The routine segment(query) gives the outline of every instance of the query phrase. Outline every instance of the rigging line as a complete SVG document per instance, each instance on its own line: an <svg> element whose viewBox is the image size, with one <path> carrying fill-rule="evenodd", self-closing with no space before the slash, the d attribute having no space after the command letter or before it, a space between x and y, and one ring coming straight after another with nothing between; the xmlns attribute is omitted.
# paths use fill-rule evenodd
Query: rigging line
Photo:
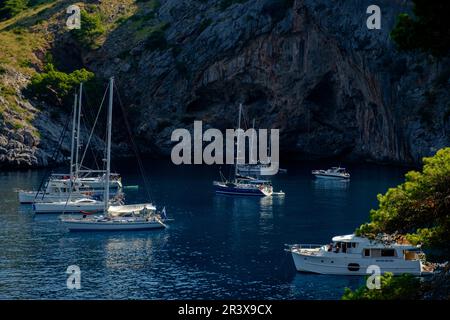
<svg viewBox="0 0 450 320"><path fill-rule="evenodd" d="M73 114L73 109L70 115L67 119L60 136L58 142L52 155L50 160L56 163L56 160L59 155L62 143L64 139L69 124ZM35 200L37 198L47 178L48 174L51 170L50 165L46 170L44 175L42 179L41 180L38 190L35 196ZM44 197L45 193L43 193L43 197L42 198Z"/></svg>
<svg viewBox="0 0 450 320"><path fill-rule="evenodd" d="M134 152L137 159L138 165L144 184L144 188L146 191L147 196L150 201L151 201L151 199L149 185L147 178L141 158L139 154L139 150L133 138L132 139L132 134L131 130L122 101L119 90L118 89L116 84L116 90L124 120L124 121L131 144Z"/></svg>
<svg viewBox="0 0 450 320"><path fill-rule="evenodd" d="M89 108L83 108L88 111L88 113L90 120L94 127L96 126L97 121L93 119L99 117L94 117L94 115L91 109ZM91 151L97 169L100 170L100 167L98 163L96 155L94 152L94 148L91 147L90 143L87 144L87 145ZM85 97L86 103L88 106L90 101L95 101L95 99L91 99L89 92L90 91L85 90ZM103 104L107 91L106 89L101 103L102 104ZM84 152L85 155L87 151L87 150L87 146ZM104 139L99 142L104 143ZM109 83L106 87L107 88L109 87ZM97 154L98 156L98 151Z"/></svg>
<svg viewBox="0 0 450 320"><path fill-rule="evenodd" d="M94 132L99 116L101 112L102 107L105 100L106 95L108 91L109 86L108 84L107 89L106 89L102 100L98 111L95 119L94 124L91 130L86 147L85 148L80 162L80 166L81 166L83 162L88 148Z"/></svg>

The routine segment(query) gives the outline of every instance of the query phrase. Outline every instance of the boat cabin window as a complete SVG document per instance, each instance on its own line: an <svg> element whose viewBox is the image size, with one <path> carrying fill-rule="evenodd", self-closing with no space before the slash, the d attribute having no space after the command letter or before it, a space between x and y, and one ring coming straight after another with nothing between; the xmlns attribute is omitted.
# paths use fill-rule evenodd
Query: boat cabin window
<svg viewBox="0 0 450 320"><path fill-rule="evenodd" d="M419 258L418 252L416 251L412 251L404 250L404 259L407 260L418 260Z"/></svg>
<svg viewBox="0 0 450 320"><path fill-rule="evenodd" d="M394 257L395 255L395 250L393 249L382 249L381 252L381 256L384 257Z"/></svg>
<svg viewBox="0 0 450 320"><path fill-rule="evenodd" d="M364 257L371 257L375 258L384 257L397 257L395 249L364 249L363 252Z"/></svg>

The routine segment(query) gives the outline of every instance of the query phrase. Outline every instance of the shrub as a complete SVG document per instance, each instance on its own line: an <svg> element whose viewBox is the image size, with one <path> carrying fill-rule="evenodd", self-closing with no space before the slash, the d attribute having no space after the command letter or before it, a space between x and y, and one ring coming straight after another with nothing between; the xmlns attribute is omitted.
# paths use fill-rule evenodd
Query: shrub
<svg viewBox="0 0 450 320"><path fill-rule="evenodd" d="M396 277L394 277L391 273L382 274L380 281L381 287L380 289L369 289L365 286L353 291L347 287L341 300L411 300L420 298L420 280L412 275L406 274Z"/></svg>
<svg viewBox="0 0 450 320"><path fill-rule="evenodd" d="M397 232L405 237L414 244L423 244L424 249L433 249L434 259L447 259L450 254L450 203L450 148L445 148L438 151L434 156L423 159L424 164L422 172L411 171L406 174L404 183L394 188L390 188L384 195L378 195L379 208L370 212L370 222L363 225L356 230L356 234L372 237L379 233L386 233L391 234Z"/></svg>
<svg viewBox="0 0 450 320"><path fill-rule="evenodd" d="M61 106L65 103L68 96L81 82L86 83L94 79L94 74L91 72L85 69L76 70L69 74L56 70L52 63L46 65L44 72L36 75L32 77L31 82L27 88L27 92L49 103Z"/></svg>
<svg viewBox="0 0 450 320"><path fill-rule="evenodd" d="M89 49L93 49L97 46L96 41L105 31L100 15L96 13L89 14L86 10L81 10L81 29L75 29L71 31L75 38L79 42L81 46Z"/></svg>
<svg viewBox="0 0 450 320"><path fill-rule="evenodd" d="M0 19L8 19L18 14L27 8L28 0L4 0L0 2Z"/></svg>

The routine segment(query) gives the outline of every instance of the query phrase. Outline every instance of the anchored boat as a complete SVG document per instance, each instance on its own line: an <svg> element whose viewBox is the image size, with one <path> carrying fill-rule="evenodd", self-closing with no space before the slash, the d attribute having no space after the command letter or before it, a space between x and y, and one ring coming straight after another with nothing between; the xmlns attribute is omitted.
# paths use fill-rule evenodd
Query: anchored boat
<svg viewBox="0 0 450 320"><path fill-rule="evenodd" d="M346 170L345 168L337 167L332 167L332 168L325 170L313 170L312 173L316 178L331 179L339 179L348 180L350 179L350 175Z"/></svg>
<svg viewBox="0 0 450 320"><path fill-rule="evenodd" d="M35 202L33 205L33 209L34 213L38 214L57 213L87 213L85 212L94 213L103 212L105 202L88 198L82 198L80 199L50 202Z"/></svg>
<svg viewBox="0 0 450 320"><path fill-rule="evenodd" d="M24 204L31 204L37 202L51 202L66 201L69 196L73 200L91 197L102 197L104 193L104 176L92 176L80 177L76 179L70 179L70 175L62 174L52 174L45 185L42 191L28 191L18 190L19 203ZM121 177L117 174L111 174L110 195L114 196L120 193L122 188Z"/></svg>
<svg viewBox="0 0 450 320"><path fill-rule="evenodd" d="M219 182L217 181L213 182L214 187L216 193L220 194L237 195L262 196L271 196L273 193L273 188L269 180L260 180L255 178L249 177L243 177L239 176L232 181Z"/></svg>
<svg viewBox="0 0 450 320"><path fill-rule="evenodd" d="M251 177L245 176L241 176L239 173L239 166L238 162L239 156L239 140L238 138L237 149L237 155L235 160L234 173L234 177L230 180L225 180L221 172L222 181L214 181L213 184L216 193L221 194L234 195L257 196L272 196L273 190L270 180L263 180ZM238 129L240 129L241 125L242 103L239 108L239 112Z"/></svg>
<svg viewBox="0 0 450 320"><path fill-rule="evenodd" d="M100 198L104 193L104 185L105 178L104 171L100 170L94 170L82 167L83 161L89 146L90 138L82 156L80 158L79 151L81 144L80 138L81 136L80 126L82 102L83 83L80 83L79 96L75 93L73 106L70 165L70 174L52 174L47 180L45 184L43 179L38 191L27 191L19 190L18 193L19 202L23 204L39 202L47 202L45 203L78 200L95 197ZM110 195L114 196L120 193L122 188L121 177L115 173L111 173L110 177ZM65 130L59 138L62 143L65 134Z"/></svg>
<svg viewBox="0 0 450 320"><path fill-rule="evenodd" d="M353 235L336 236L332 238L332 243L327 245L301 244L291 245L285 250L292 254L293 260L297 271L322 274L345 275L366 275L369 266L379 266L381 273L390 272L396 275L407 273L414 275L425 275L431 273L425 262L425 254L421 251L420 247L407 244L389 243L357 236Z"/></svg>
<svg viewBox="0 0 450 320"><path fill-rule="evenodd" d="M69 217L63 216L61 220L63 224L71 231L125 231L136 230L157 229L166 227L165 221L169 221L166 218L165 208L160 215L154 206L150 204L120 205L118 206L110 205L109 201L104 201L102 204L104 215L100 216L89 216L86 214L81 217ZM111 78L109 84L109 101L107 117L107 132L106 155L105 186L104 184L105 195L103 199L109 199L111 151L112 119L113 97L114 79Z"/></svg>

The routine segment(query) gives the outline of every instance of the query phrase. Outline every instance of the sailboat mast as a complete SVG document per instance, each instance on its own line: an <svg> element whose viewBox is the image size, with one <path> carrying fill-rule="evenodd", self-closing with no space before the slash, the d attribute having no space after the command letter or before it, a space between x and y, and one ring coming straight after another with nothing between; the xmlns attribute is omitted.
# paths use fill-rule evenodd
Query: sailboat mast
<svg viewBox="0 0 450 320"><path fill-rule="evenodd" d="M105 196L104 200L105 206L105 214L108 214L109 200L109 192L110 174L110 170L111 148L111 143L112 121L113 98L114 78L111 76L109 86L109 101L107 119L107 155L106 164L105 187Z"/></svg>
<svg viewBox="0 0 450 320"><path fill-rule="evenodd" d="M70 174L71 184L73 183L74 169L73 171L74 161L74 152L75 132L76 128L77 108L77 99L78 97L76 93L74 96L73 116L72 123L71 148L70 165Z"/></svg>
<svg viewBox="0 0 450 320"><path fill-rule="evenodd" d="M250 143L249 158L249 163L251 163L253 159L253 147L255 135L255 134L252 130L251 145ZM255 129L255 119L253 119L252 125L252 129Z"/></svg>
<svg viewBox="0 0 450 320"><path fill-rule="evenodd" d="M237 176L238 172L238 168L239 150L239 145L240 135L240 131L236 131L238 132L237 137L236 151L235 170L235 177ZM241 123L241 118L242 106L242 102L239 106L238 124L238 130L240 129Z"/></svg>
<svg viewBox="0 0 450 320"><path fill-rule="evenodd" d="M78 110L77 129L76 148L76 153L75 160L76 158L75 165L75 178L78 179L79 175L79 158L80 138L80 123L81 117L82 99L83 83L80 83L80 87L78 103Z"/></svg>

